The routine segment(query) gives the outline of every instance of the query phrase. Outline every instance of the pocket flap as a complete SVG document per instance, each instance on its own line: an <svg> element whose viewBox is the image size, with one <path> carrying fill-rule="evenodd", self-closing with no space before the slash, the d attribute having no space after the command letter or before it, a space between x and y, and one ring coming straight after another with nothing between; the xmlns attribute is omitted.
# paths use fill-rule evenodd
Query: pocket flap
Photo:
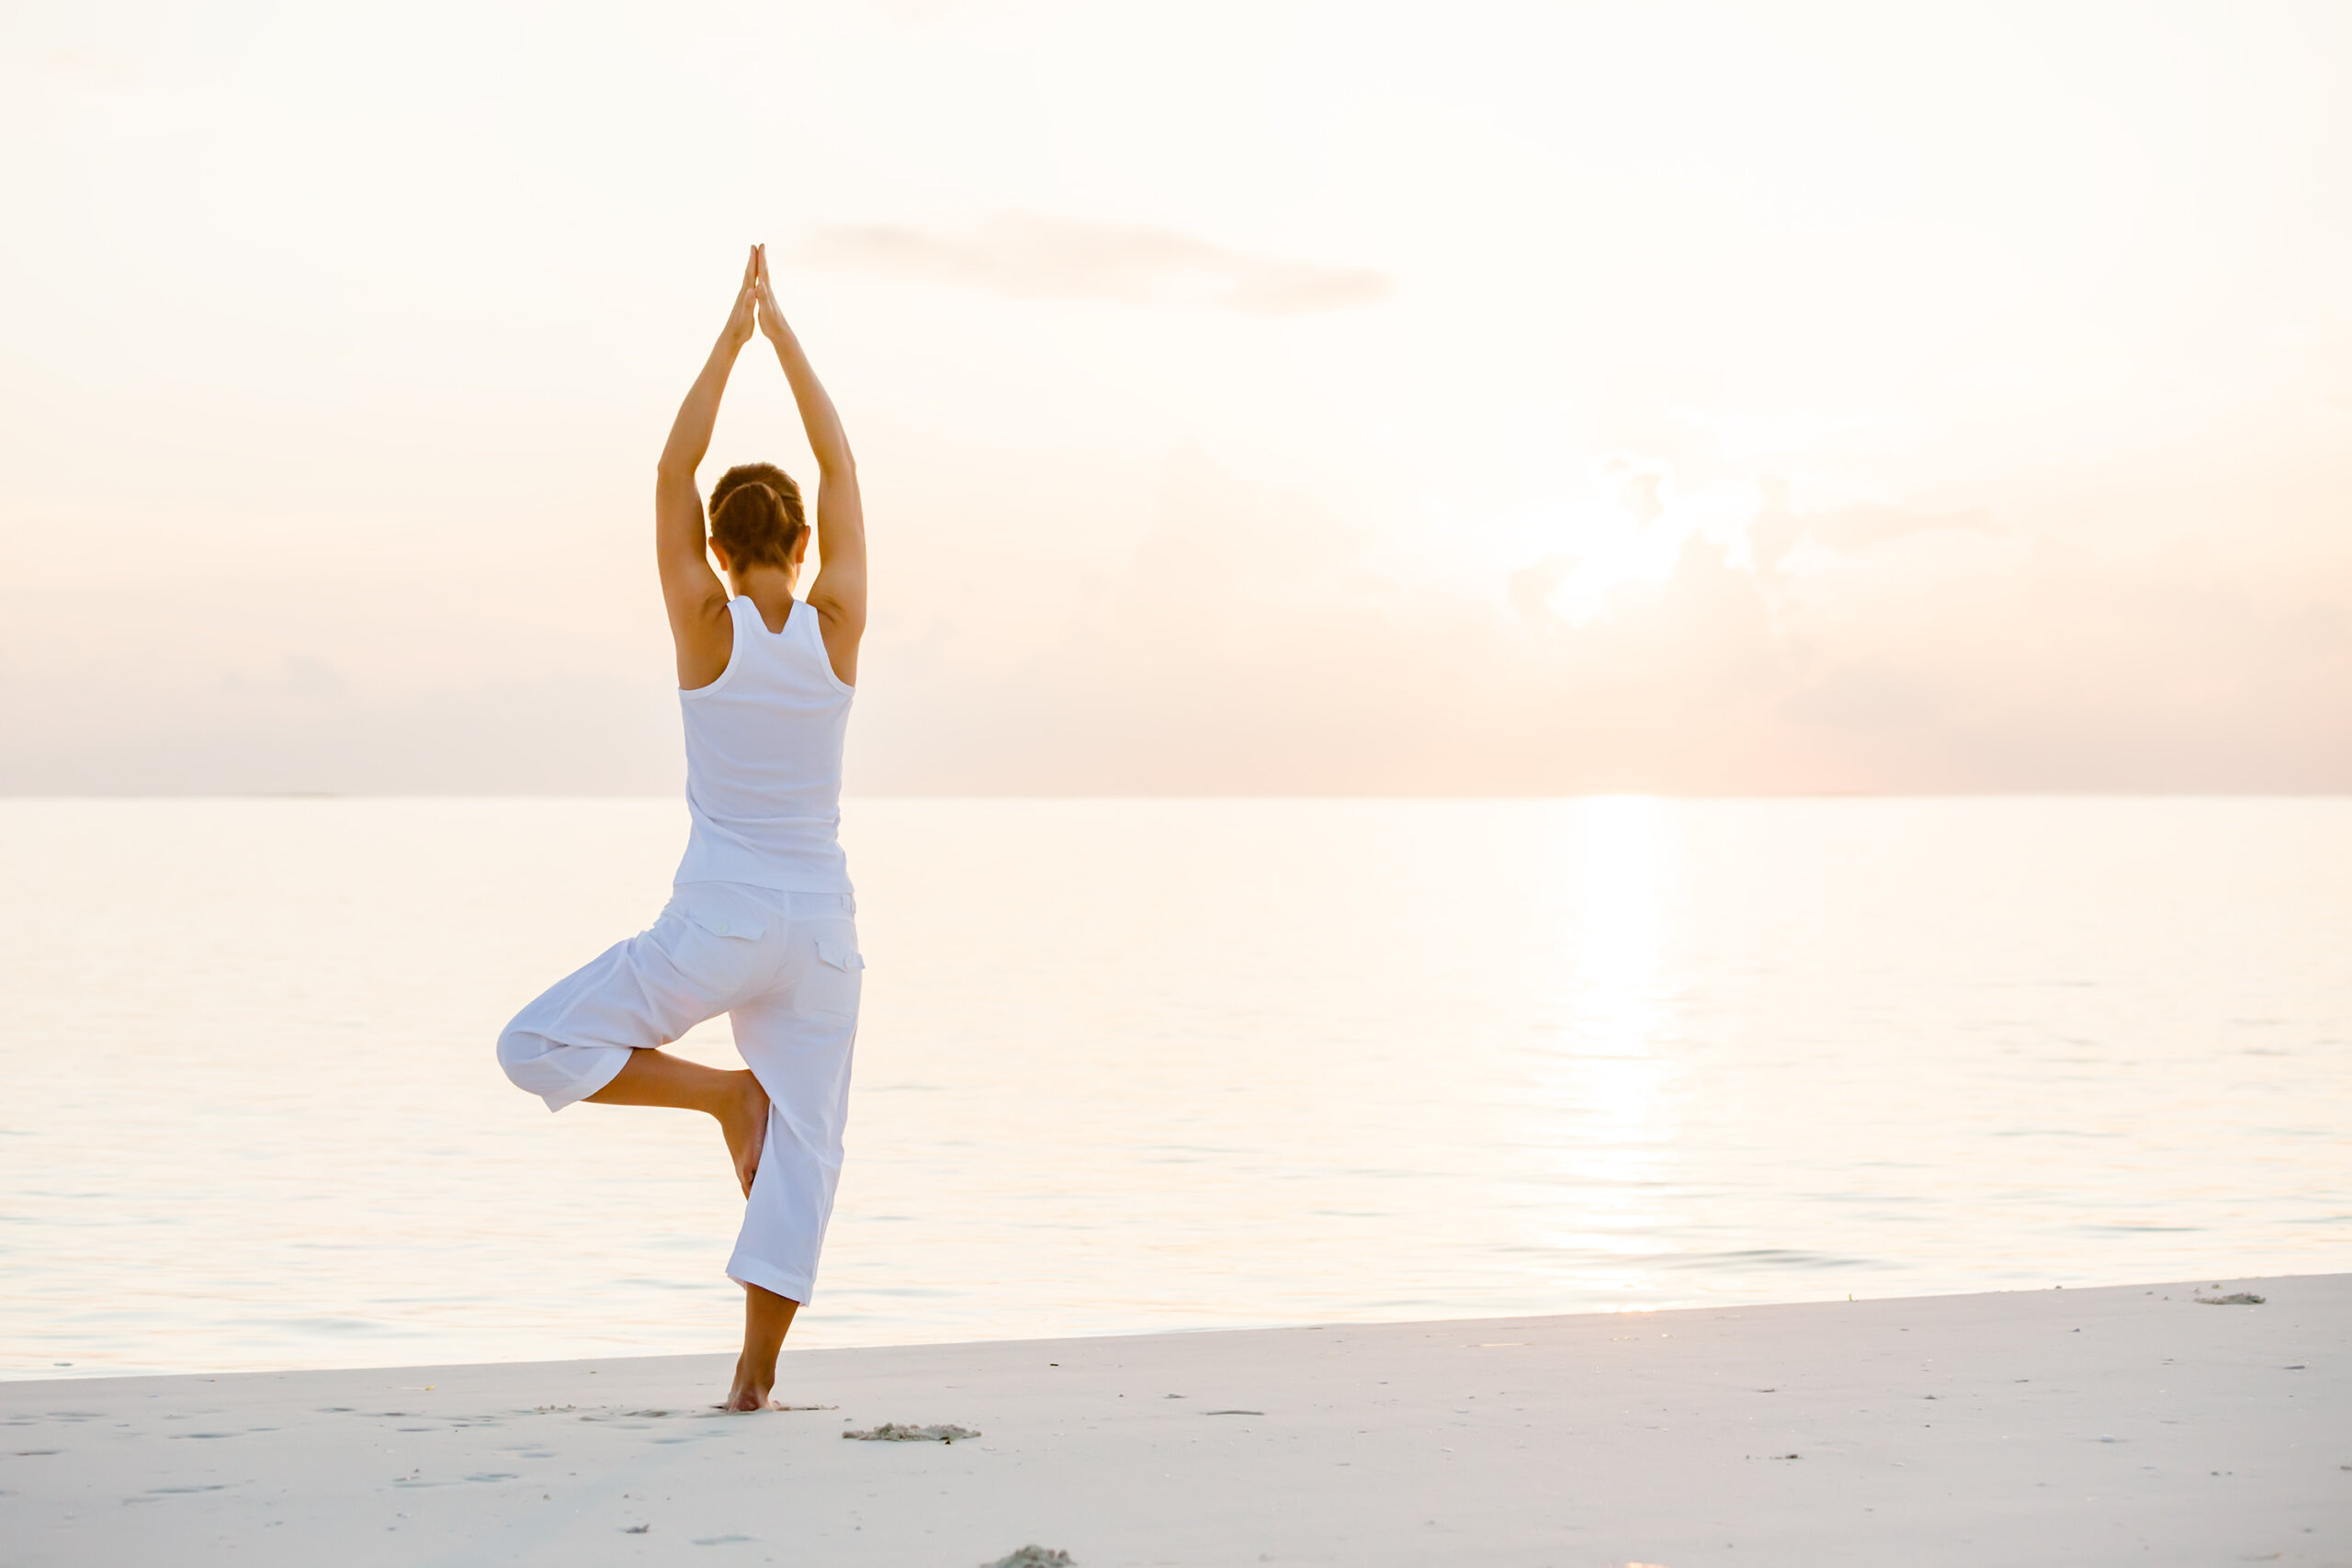
<svg viewBox="0 0 2352 1568"><path fill-rule="evenodd" d="M722 908L691 908L685 911L687 919L697 927L716 936L757 942L764 933L765 924L756 918L739 911Z"/></svg>
<svg viewBox="0 0 2352 1568"><path fill-rule="evenodd" d="M819 940L816 944L818 955L823 963L835 968L853 972L862 970L865 965L863 955L850 946L833 941Z"/></svg>

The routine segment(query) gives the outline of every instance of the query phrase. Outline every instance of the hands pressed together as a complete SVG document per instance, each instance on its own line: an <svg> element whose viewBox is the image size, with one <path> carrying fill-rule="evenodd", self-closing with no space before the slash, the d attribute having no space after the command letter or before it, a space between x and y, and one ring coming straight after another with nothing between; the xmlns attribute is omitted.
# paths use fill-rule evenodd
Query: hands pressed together
<svg viewBox="0 0 2352 1568"><path fill-rule="evenodd" d="M790 332L775 297L763 243L752 246L743 276L723 335L733 346L740 348L750 341L756 324L757 330L773 340Z"/></svg>

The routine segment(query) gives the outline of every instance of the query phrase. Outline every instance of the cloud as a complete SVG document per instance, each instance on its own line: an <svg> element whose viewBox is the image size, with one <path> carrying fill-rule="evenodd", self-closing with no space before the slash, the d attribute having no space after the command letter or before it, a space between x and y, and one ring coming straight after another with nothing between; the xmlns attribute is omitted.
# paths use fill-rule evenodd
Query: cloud
<svg viewBox="0 0 2352 1568"><path fill-rule="evenodd" d="M1219 309L1261 315L1293 315L1358 307L1376 302L1393 291L1392 279L1374 270L1329 266L1231 251L1193 236L1158 228L1101 224L1019 214L1001 214L964 233L882 224L820 229L804 248L804 258L819 265L942 279L1017 297L1104 299Z"/></svg>
<svg viewBox="0 0 2352 1568"><path fill-rule="evenodd" d="M1877 729L1930 725L1945 716L1951 705L1948 686L1934 678L1864 665L1845 664L1813 683L1792 692L1781 704L1781 713L1799 723L1847 729Z"/></svg>
<svg viewBox="0 0 2352 1568"><path fill-rule="evenodd" d="M1675 522L1692 497L1660 487L1666 509L1648 528L1676 542L1665 571L1628 574L1608 592L1605 615L1562 615L1556 602L1580 559L1564 549L1473 581L1431 581L1397 558L1393 538L1351 518L1189 463L1169 476L1160 527L1140 539L1128 571L1046 613L1062 623L1052 639L1010 666L958 665L877 637L852 772L853 788L877 793L1552 794L1629 789L1690 793L2337 790L2352 780L2352 732L2334 720L2352 682L2352 607L2336 581L2233 584L2196 558L2089 563L2069 553L2012 549L2019 526L1954 510L1889 507L1829 511L1834 570L1791 574L1752 563L1733 539ZM1204 559L1197 518L1251 540L1248 552ZM1650 492L1603 468L1613 503L1638 512Z"/></svg>
<svg viewBox="0 0 2352 1568"><path fill-rule="evenodd" d="M1854 556L1902 537L1942 529L1997 535L2001 531L1983 509L1922 510L1885 504L1860 504L1802 513L1792 510L1789 484L1783 479L1767 478L1758 482L1762 500L1747 530L1756 558L1766 566L1776 566L1802 541Z"/></svg>

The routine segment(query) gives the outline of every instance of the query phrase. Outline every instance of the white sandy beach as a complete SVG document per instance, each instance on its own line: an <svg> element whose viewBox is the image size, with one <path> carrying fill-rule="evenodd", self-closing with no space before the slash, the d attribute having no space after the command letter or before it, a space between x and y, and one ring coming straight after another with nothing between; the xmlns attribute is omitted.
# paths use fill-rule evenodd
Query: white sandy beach
<svg viewBox="0 0 2352 1568"><path fill-rule="evenodd" d="M0 1384L0 1558L12 1564L796 1562L974 1568L1034 1541L1088 1567L1277 1562L1557 1564L2352 1562L2352 1275L1770 1307L786 1353L779 1397L825 1408L735 1418L707 1410L731 1363L728 1356ZM959 1424L982 1435L953 1446L842 1440L881 1421ZM2264 1295L2262 1305L2200 1305L2217 1288Z"/></svg>

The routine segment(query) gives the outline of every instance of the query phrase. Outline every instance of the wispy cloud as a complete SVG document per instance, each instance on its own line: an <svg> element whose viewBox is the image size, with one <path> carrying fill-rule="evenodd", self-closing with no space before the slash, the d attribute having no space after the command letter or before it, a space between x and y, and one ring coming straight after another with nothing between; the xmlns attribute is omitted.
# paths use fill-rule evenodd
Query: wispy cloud
<svg viewBox="0 0 2352 1568"><path fill-rule="evenodd" d="M1002 214L960 232L883 224L820 229L803 250L815 265L926 276L1022 297L1092 298L1211 308L1263 315L1292 315L1358 307L1376 302L1393 291L1393 280L1373 269L1338 267L1233 251L1179 231L1148 227L1108 225L1019 214Z"/></svg>
<svg viewBox="0 0 2352 1568"><path fill-rule="evenodd" d="M1943 529L1997 536L2002 530L1983 509L1918 509L1882 503L1866 503L1803 512L1792 511L1787 481L1769 477L1759 482L1763 499L1748 528L1756 559L1768 566L1777 565L1802 541L1852 556L1906 536Z"/></svg>

